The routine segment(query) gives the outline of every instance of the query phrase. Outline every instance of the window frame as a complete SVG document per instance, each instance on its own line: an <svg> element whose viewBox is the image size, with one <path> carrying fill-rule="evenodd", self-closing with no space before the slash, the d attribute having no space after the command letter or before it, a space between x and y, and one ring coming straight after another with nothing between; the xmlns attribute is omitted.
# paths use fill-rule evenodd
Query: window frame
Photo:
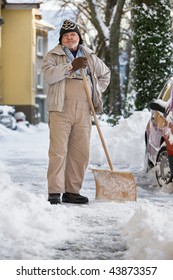
<svg viewBox="0 0 173 280"><path fill-rule="evenodd" d="M44 45L43 42L44 44L43 37L42 36L37 36L37 56L43 57L44 51Z"/></svg>
<svg viewBox="0 0 173 280"><path fill-rule="evenodd" d="M37 89L43 89L43 76L41 70L37 70Z"/></svg>

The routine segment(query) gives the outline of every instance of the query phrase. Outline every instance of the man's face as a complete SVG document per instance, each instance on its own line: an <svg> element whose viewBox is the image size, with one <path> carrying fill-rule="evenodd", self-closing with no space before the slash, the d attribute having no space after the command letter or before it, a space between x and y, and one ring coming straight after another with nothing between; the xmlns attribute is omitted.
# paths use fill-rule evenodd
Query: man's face
<svg viewBox="0 0 173 280"><path fill-rule="evenodd" d="M77 50L78 45L80 40L79 35L75 32L67 32L69 33L64 33L66 34L62 35L61 43L63 43L61 44L67 46L67 48L73 51Z"/></svg>

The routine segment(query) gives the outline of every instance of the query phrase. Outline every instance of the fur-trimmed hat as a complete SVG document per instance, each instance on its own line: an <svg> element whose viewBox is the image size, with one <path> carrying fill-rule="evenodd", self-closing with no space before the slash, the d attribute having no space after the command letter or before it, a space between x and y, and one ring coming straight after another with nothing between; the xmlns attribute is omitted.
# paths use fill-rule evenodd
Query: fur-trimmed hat
<svg viewBox="0 0 173 280"><path fill-rule="evenodd" d="M63 23L63 24L60 30L60 34L59 41L61 45L61 41L62 37L65 33L71 32L75 32L79 35L80 41L79 39L79 44L82 44L83 42L83 40L82 40L80 32L76 24L76 23L73 22L69 20L65 20Z"/></svg>

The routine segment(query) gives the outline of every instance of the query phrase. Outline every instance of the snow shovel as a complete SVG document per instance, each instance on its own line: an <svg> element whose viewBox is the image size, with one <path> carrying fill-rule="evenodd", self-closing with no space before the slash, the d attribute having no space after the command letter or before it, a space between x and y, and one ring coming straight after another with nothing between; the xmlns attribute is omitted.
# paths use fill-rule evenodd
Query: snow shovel
<svg viewBox="0 0 173 280"><path fill-rule="evenodd" d="M84 69L81 69L82 77L87 96L94 119L97 128L106 156L110 169L111 170L93 169L92 170L96 185L96 199L112 200L119 201L136 201L137 197L137 187L134 178L133 174L129 172L119 171L117 171L113 170L113 166L110 159L100 127L98 121L92 101L90 95L90 90L89 88L87 79L84 72Z"/></svg>

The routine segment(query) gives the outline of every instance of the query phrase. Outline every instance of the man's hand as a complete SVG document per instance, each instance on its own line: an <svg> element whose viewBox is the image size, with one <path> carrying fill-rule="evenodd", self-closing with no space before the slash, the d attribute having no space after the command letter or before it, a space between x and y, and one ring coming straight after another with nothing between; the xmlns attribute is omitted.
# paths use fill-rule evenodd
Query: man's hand
<svg viewBox="0 0 173 280"><path fill-rule="evenodd" d="M74 59L72 63L73 69L71 70L76 71L81 68L86 68L87 66L87 58L85 57L79 57L75 59Z"/></svg>

